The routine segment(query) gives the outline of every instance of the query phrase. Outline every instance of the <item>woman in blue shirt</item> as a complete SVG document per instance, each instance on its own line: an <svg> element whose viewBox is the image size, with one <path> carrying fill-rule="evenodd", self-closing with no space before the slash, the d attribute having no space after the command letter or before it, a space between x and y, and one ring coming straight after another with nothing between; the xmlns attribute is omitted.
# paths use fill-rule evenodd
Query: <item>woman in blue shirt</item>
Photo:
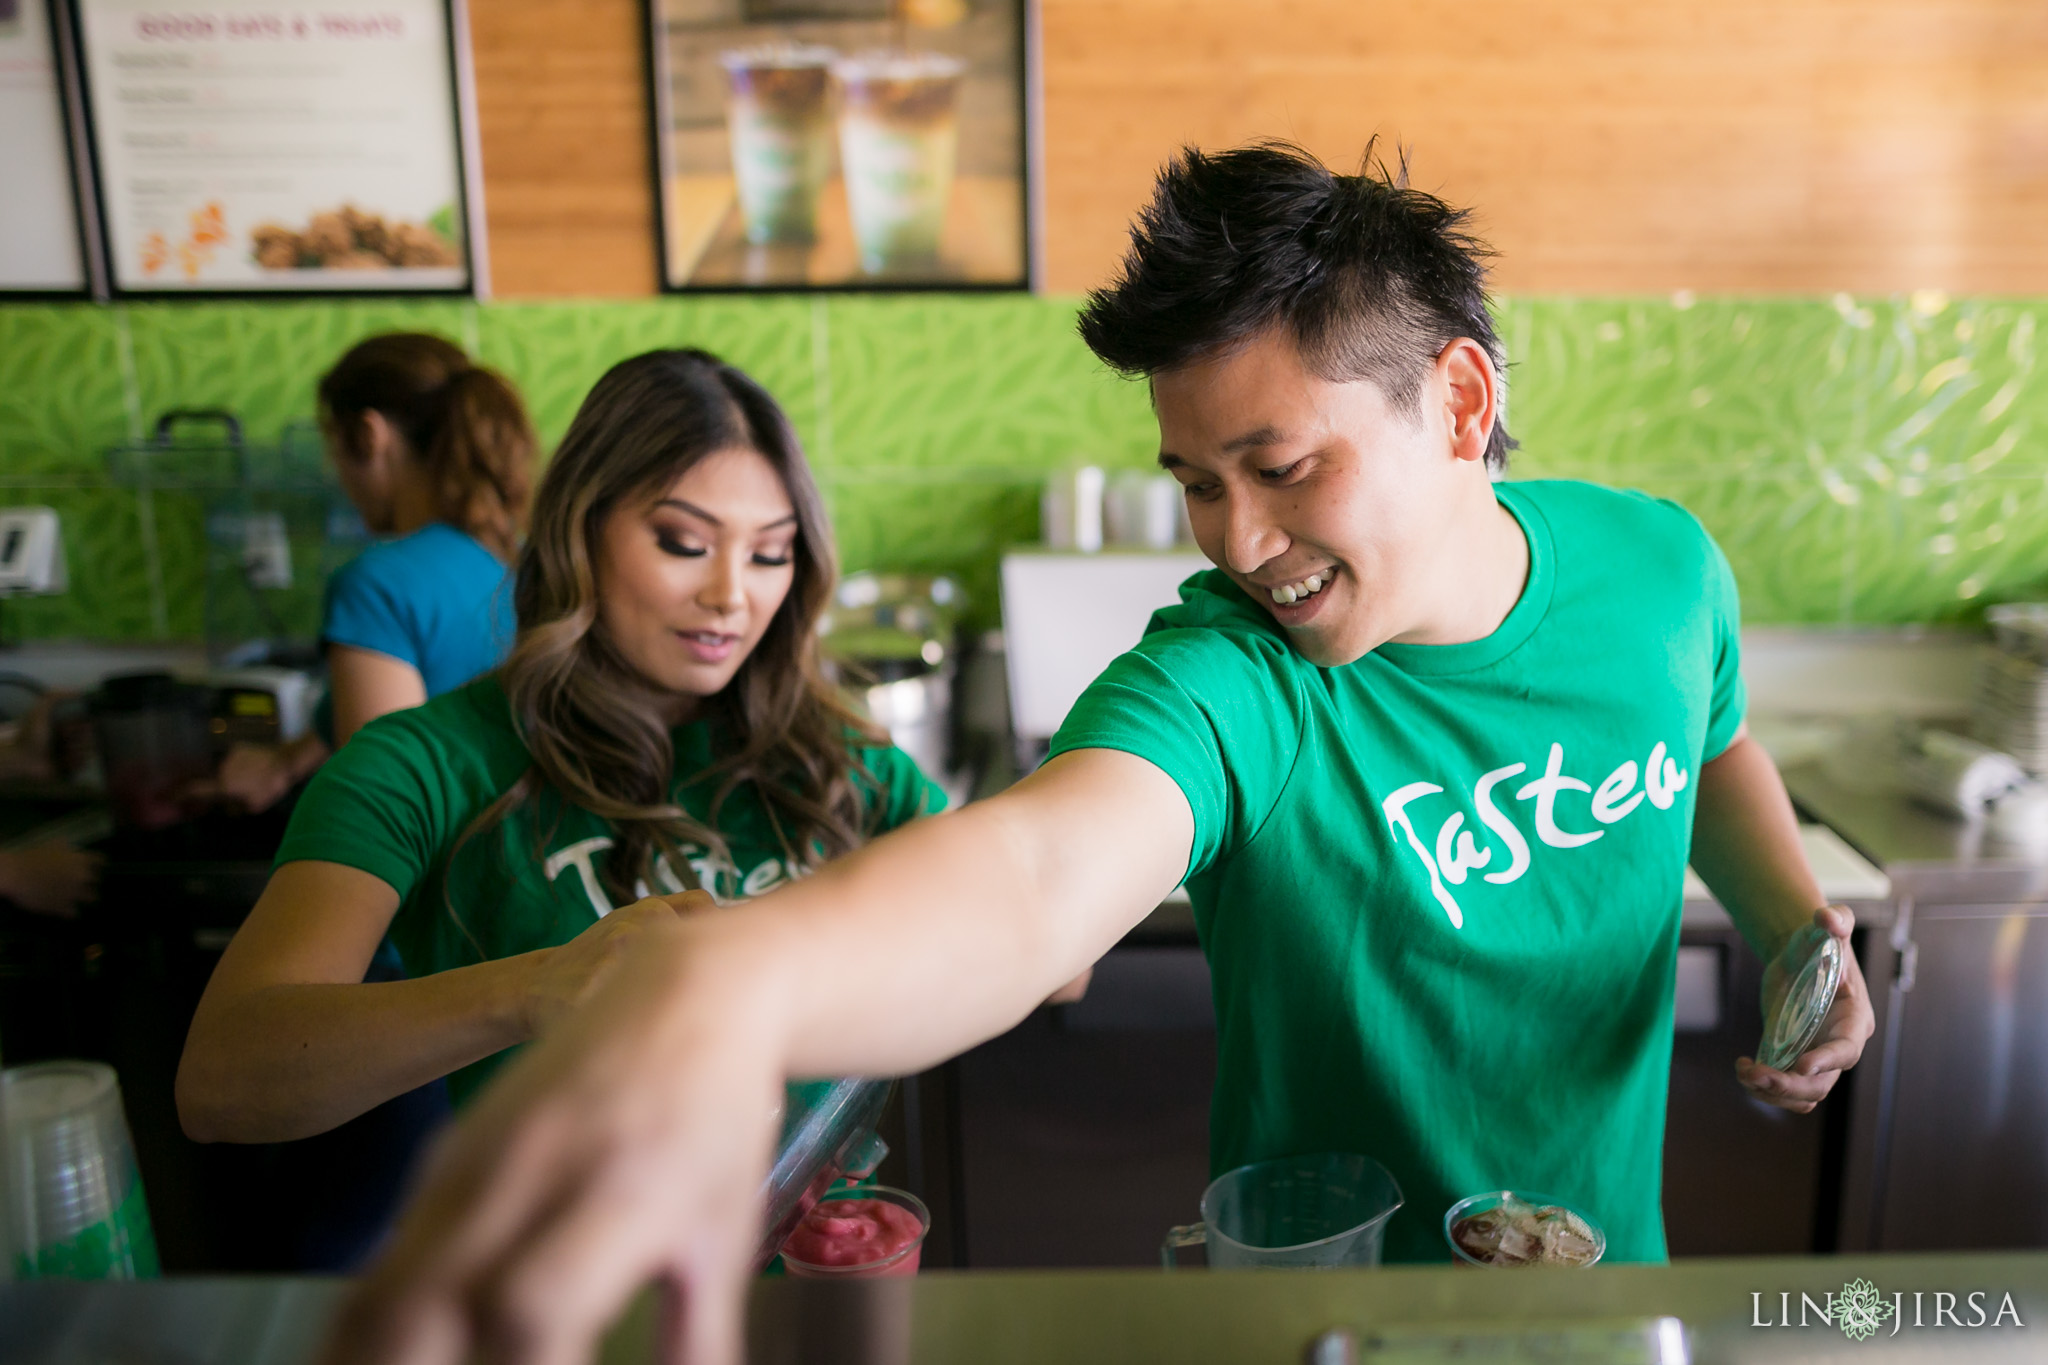
<svg viewBox="0 0 2048 1365"><path fill-rule="evenodd" d="M271 806L370 719L450 690L499 664L512 642L514 623L508 576L527 511L538 444L520 398L505 380L445 340L424 334L387 334L360 342L321 379L318 390L321 426L343 489L373 533L387 538L335 573L327 585L321 634L331 687L314 732L282 747L240 746L222 763L221 793L253 810Z"/></svg>

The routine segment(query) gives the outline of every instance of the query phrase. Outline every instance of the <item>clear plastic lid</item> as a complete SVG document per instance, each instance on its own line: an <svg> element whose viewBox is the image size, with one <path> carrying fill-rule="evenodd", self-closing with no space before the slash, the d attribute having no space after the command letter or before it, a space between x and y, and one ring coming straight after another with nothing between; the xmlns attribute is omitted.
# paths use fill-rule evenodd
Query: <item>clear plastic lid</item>
<svg viewBox="0 0 2048 1365"><path fill-rule="evenodd" d="M1842 941L1815 925L1807 925L1794 940L1795 945L1807 944L1803 960L1777 1010L1767 1021L1756 1058L1762 1065L1784 1072L1815 1042L1834 1000L1844 969Z"/></svg>
<svg viewBox="0 0 2048 1365"><path fill-rule="evenodd" d="M887 1149L875 1132L893 1085L892 1081L846 1078L792 1082L787 1085L776 1157L762 1192L765 1209L764 1236L757 1248L756 1267L772 1259L795 1226L831 1185L844 1176L863 1176L872 1172Z"/></svg>

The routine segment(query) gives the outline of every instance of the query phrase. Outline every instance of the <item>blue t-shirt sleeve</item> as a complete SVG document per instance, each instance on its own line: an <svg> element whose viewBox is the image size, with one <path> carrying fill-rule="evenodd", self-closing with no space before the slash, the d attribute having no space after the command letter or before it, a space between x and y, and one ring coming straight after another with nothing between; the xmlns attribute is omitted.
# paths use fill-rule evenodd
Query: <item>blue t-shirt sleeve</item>
<svg viewBox="0 0 2048 1365"><path fill-rule="evenodd" d="M380 559L373 553L367 553L336 571L327 584L321 635L324 642L385 654L424 672L410 595L421 588L397 583L380 570Z"/></svg>
<svg viewBox="0 0 2048 1365"><path fill-rule="evenodd" d="M1719 546L1706 536L1708 555L1708 596L1711 604L1714 653L1708 727L1703 750L1706 761L1719 757L1733 741L1746 716L1746 689L1740 670L1740 615L1739 592L1730 566Z"/></svg>
<svg viewBox="0 0 2048 1365"><path fill-rule="evenodd" d="M1089 748L1113 749L1146 759L1175 782L1188 802L1195 826L1186 877L1195 876L1255 836L1273 810L1291 773L1302 742L1302 707L1290 671L1269 655L1278 645L1241 632L1205 628L1156 631L1115 661L1082 693L1051 742L1051 755Z"/></svg>

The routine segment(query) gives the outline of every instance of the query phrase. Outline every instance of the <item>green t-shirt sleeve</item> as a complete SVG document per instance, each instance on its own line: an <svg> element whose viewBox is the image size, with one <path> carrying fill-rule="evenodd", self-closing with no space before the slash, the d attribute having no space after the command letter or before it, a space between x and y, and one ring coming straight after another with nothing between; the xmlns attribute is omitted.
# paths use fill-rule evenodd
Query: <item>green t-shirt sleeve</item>
<svg viewBox="0 0 2048 1365"><path fill-rule="evenodd" d="M328 861L360 869L388 883L403 901L431 868L436 857L458 831L450 830L454 807L444 764L432 750L431 737L403 711L365 725L321 767L297 802L274 864L305 860Z"/></svg>
<svg viewBox="0 0 2048 1365"><path fill-rule="evenodd" d="M1051 741L1050 755L1091 748L1118 750L1144 759L1171 777L1188 801L1195 827L1186 876L1193 877L1255 836L1271 813L1292 771L1301 746L1302 708L1291 673L1272 655L1287 646L1249 633L1207 626L1156 631L1115 661L1083 692Z"/></svg>
<svg viewBox="0 0 2048 1365"><path fill-rule="evenodd" d="M1710 556L1708 567L1709 595L1713 616L1714 657L1707 733L1703 753L1707 762L1720 756L1732 743L1746 716L1746 689L1740 670L1740 615L1739 592L1730 566L1719 546L1703 533Z"/></svg>
<svg viewBox="0 0 2048 1365"><path fill-rule="evenodd" d="M875 834L885 833L924 816L942 812L949 802L945 791L925 773L913 758L900 748L892 745L864 750L860 760L877 784Z"/></svg>

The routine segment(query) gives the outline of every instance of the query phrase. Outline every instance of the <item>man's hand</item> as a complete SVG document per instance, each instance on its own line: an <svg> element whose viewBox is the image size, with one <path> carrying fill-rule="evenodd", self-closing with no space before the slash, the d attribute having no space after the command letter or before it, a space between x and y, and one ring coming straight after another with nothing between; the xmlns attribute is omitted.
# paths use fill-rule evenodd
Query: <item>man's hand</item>
<svg viewBox="0 0 2048 1365"><path fill-rule="evenodd" d="M598 987L629 954L644 944L647 931L675 923L675 918L715 907L711 897L700 890L663 897L650 897L610 912L569 942L531 955L534 966L529 980L526 1010L531 1036L537 1036L560 1017L591 998Z"/></svg>
<svg viewBox="0 0 2048 1365"><path fill-rule="evenodd" d="M1814 912L1813 923L1840 940L1844 961L1841 983L1815 1043L1785 1071L1774 1070L1747 1056L1736 1061L1737 1080L1754 1096L1764 1102L1799 1113L1808 1113L1830 1092L1842 1072L1855 1065L1875 1026L1867 988L1849 938L1854 922L1853 912L1842 906L1829 906ZM1774 1017L1814 941L1800 933L1766 966L1762 993L1765 1021Z"/></svg>
<svg viewBox="0 0 2048 1365"><path fill-rule="evenodd" d="M670 922L644 925L600 992L525 1053L475 1102L433 1154L422 1189L388 1251L345 1303L322 1365L452 1365L471 1359L551 1365L588 1359L594 1342L639 1287L653 1282L670 1296L665 1357L695 1365L739 1365L743 1298L762 1215L761 1197L782 1093L772 1018L744 993L721 991L724 972L688 973L688 930L666 905L654 902Z"/></svg>

